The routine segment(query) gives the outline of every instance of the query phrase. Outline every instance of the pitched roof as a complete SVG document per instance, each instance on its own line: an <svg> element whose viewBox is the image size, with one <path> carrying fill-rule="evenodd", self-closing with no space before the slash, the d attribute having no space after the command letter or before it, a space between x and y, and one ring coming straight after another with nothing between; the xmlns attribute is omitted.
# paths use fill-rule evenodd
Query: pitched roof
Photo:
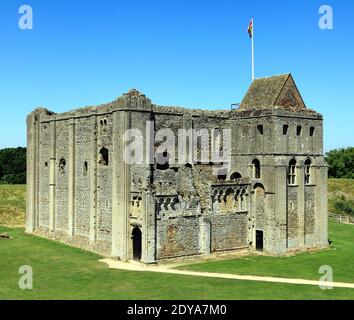
<svg viewBox="0 0 354 320"><path fill-rule="evenodd" d="M240 105L240 110L255 109L262 109L272 107L281 107L285 109L300 111L306 109L306 106L302 98L290 73L273 76L271 77L255 79L252 83Z"/></svg>

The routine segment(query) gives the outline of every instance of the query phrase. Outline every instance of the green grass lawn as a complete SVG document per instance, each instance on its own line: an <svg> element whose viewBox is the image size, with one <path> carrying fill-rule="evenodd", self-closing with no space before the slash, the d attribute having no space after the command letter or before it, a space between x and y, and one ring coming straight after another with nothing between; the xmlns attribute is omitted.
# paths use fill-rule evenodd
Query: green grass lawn
<svg viewBox="0 0 354 320"><path fill-rule="evenodd" d="M0 227L0 232L8 232L14 239L6 240L0 240L0 299L217 299L221 300L228 299L354 299L354 289L335 288L331 290L322 290L316 286L279 284L270 283L207 278L164 274L149 272L133 272L108 269L106 265L98 261L98 255L45 239L25 234L22 228L11 229ZM33 269L33 289L25 291L18 288L18 282L21 275L18 272L21 265L30 265ZM252 264L250 260L246 260L250 267ZM351 260L347 260L346 264L351 264ZM310 258L307 264L311 264Z"/></svg>
<svg viewBox="0 0 354 320"><path fill-rule="evenodd" d="M179 268L187 270L198 271L228 273L269 276L274 276L290 278L298 278L314 280L319 280L319 275L318 271L321 265L328 265L332 267L334 280L338 282L354 282L354 225L346 225L335 222L329 221L329 237L332 243L329 249L310 253L304 253L291 256L275 257L254 255L226 260L213 261L186 265Z"/></svg>

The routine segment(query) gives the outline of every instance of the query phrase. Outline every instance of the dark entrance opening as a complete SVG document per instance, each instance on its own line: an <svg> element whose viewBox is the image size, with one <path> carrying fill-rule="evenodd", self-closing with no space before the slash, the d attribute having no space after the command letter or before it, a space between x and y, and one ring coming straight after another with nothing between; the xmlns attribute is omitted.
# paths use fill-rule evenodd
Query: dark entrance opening
<svg viewBox="0 0 354 320"><path fill-rule="evenodd" d="M135 227L132 232L133 251L133 259L137 261L140 261L141 259L142 241L142 235L141 230L137 227Z"/></svg>
<svg viewBox="0 0 354 320"><path fill-rule="evenodd" d="M259 230L256 230L256 250L259 251L263 251L263 231Z"/></svg>

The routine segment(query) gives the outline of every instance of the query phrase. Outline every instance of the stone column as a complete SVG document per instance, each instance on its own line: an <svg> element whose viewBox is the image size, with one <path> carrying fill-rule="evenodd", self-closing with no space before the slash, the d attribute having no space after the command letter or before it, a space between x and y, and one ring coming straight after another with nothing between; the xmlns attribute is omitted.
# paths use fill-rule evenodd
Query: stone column
<svg viewBox="0 0 354 320"><path fill-rule="evenodd" d="M98 154L97 145L97 118L95 115L90 117L91 122L90 124L92 132L90 144L90 151L91 149L90 158L89 172L90 182L90 224L90 230L89 234L90 242L93 243L96 241L97 233L97 225L96 221L97 217L97 152Z"/></svg>
<svg viewBox="0 0 354 320"><path fill-rule="evenodd" d="M34 214L35 212L34 220L35 222L34 225L36 229L39 225L39 204L40 198L41 196L39 192L40 188L40 183L39 185L40 179L40 132L41 128L40 123L41 115L39 112L38 117L36 132L36 154L35 175L36 179L35 184L35 203L34 210L35 208Z"/></svg>
<svg viewBox="0 0 354 320"><path fill-rule="evenodd" d="M68 182L68 236L71 237L74 235L74 224L75 218L74 220L75 208L75 119L69 119L69 151L68 168L69 166L68 175L69 173Z"/></svg>
<svg viewBox="0 0 354 320"><path fill-rule="evenodd" d="M150 190L146 190L143 195L143 205L142 209L145 214L145 227L143 231L142 229L143 234L142 257L142 262L149 263L156 263L156 229L155 206L155 202L154 197Z"/></svg>
<svg viewBox="0 0 354 320"><path fill-rule="evenodd" d="M113 115L113 148L112 191L112 256L124 260L128 259L128 241L130 241L129 226L129 220L130 186L130 165L125 162L123 157L126 143L123 142L123 136L126 130L129 129L130 119L130 111L116 111Z"/></svg>
<svg viewBox="0 0 354 320"><path fill-rule="evenodd" d="M298 186L297 200L298 216L298 244L300 248L305 246L305 192L304 170L304 168L303 161L299 161L299 165L297 167L297 173L296 177Z"/></svg>
<svg viewBox="0 0 354 320"><path fill-rule="evenodd" d="M55 229L55 225L56 203L56 121L54 120L52 124L52 130L50 144L50 171L49 175L50 191L49 199L50 204L49 205L50 209L49 216L49 227L50 231L54 231Z"/></svg>

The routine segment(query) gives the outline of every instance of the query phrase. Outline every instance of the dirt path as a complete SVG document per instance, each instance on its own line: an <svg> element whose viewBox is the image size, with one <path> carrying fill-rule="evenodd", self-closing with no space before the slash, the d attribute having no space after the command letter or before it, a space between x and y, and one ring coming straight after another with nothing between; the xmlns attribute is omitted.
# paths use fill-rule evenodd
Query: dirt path
<svg viewBox="0 0 354 320"><path fill-rule="evenodd" d="M208 277L213 278L219 278L237 280L258 281L265 282L282 283L304 285L325 286L329 287L354 288L354 283L332 282L322 282L314 280L298 279L262 276L243 275L231 274L219 273L201 272L182 270L172 269L178 265L144 265L139 263L133 262L124 262L118 261L111 259L103 259L99 261L106 263L110 267L108 268L116 269L132 271L149 272L154 272L174 274L194 276Z"/></svg>

